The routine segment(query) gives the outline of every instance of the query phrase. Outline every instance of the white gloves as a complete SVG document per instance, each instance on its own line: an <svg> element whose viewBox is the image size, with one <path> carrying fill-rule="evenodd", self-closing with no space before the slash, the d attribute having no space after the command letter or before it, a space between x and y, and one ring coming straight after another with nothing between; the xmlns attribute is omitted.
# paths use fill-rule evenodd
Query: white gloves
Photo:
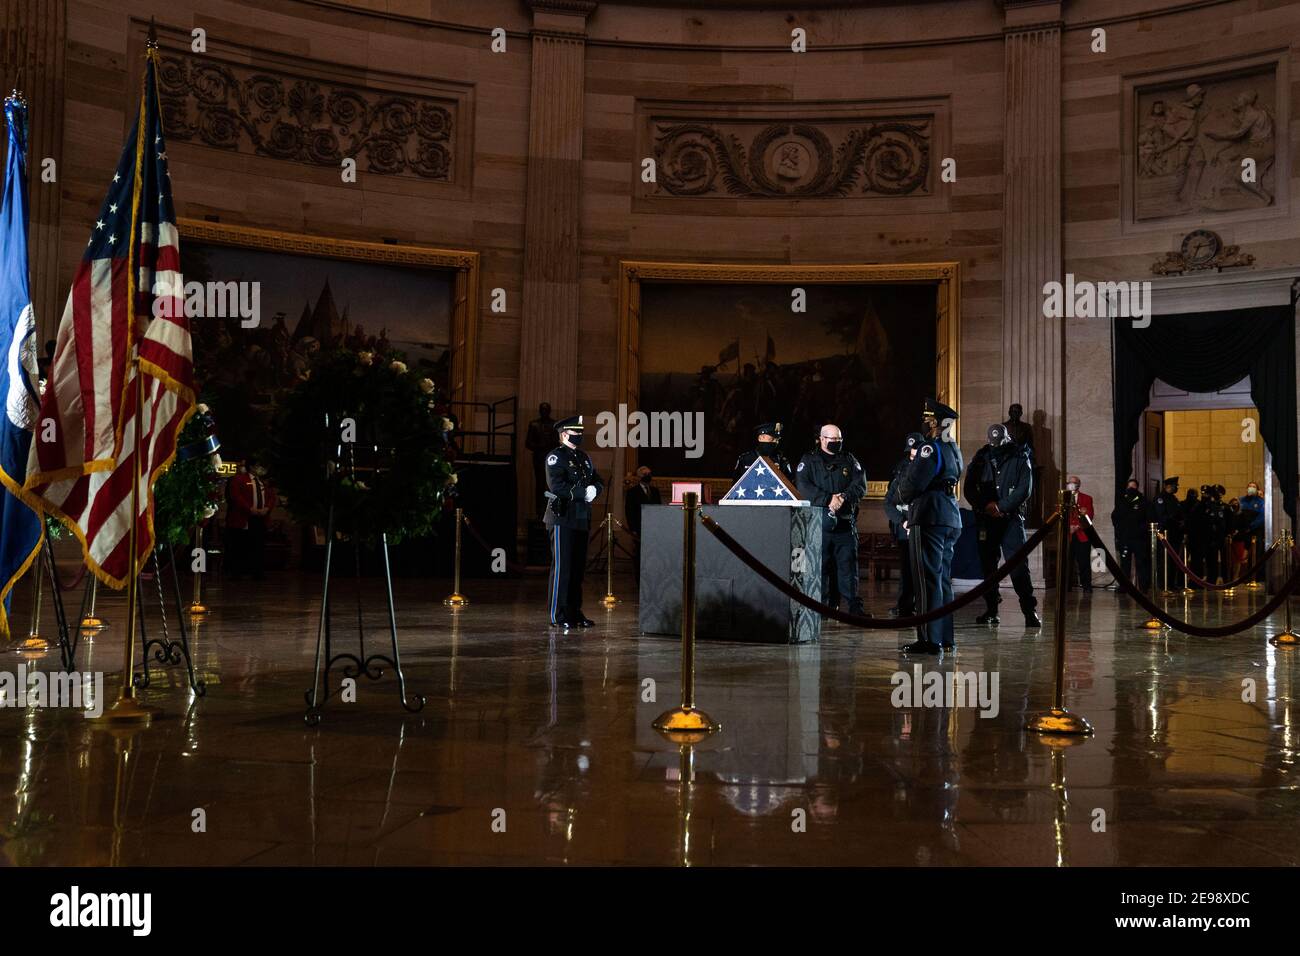
<svg viewBox="0 0 1300 956"><path fill-rule="evenodd" d="M589 503L595 500L597 494L597 488L593 485L588 485L585 490L586 500Z"/></svg>

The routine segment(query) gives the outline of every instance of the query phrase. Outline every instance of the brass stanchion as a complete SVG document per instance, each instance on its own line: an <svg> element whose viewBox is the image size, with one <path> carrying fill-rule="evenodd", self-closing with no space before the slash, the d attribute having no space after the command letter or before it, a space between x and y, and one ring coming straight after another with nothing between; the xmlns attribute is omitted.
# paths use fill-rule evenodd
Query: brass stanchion
<svg viewBox="0 0 1300 956"><path fill-rule="evenodd" d="M1149 527L1150 531L1150 558L1152 569L1156 566L1159 527L1158 523L1151 523ZM1154 631L1163 631L1166 625L1154 616L1138 625L1139 628ZM1152 575L1150 586L1151 601L1154 603L1159 599L1154 576Z"/></svg>
<svg viewBox="0 0 1300 956"><path fill-rule="evenodd" d="M606 568L607 590L605 595L602 599L602 604L607 610L611 610L620 602L613 592L614 533L614 522L612 514L607 514L604 523L607 529L607 538L606 545L607 557Z"/></svg>
<svg viewBox="0 0 1300 956"><path fill-rule="evenodd" d="M202 601L202 577L205 572L195 571L193 575L193 591L192 602L188 609L191 616L199 616L207 614L209 609ZM195 529L195 548L202 550L202 525L198 524ZM206 569L206 559L203 565Z"/></svg>
<svg viewBox="0 0 1300 956"><path fill-rule="evenodd" d="M42 541L41 549L30 569L34 579L33 600L28 637L17 646L16 651L25 654L39 654L47 652L50 648L50 642L40 635L40 626L41 606L43 602L43 586L44 572L43 549L48 546L48 541Z"/></svg>
<svg viewBox="0 0 1300 956"><path fill-rule="evenodd" d="M1157 532L1165 547L1161 548L1161 552L1163 567L1163 575L1161 592L1161 596L1165 598L1172 597L1174 593L1170 588L1169 583L1169 551L1167 534L1163 532ZM1158 527L1158 525L1153 525L1153 527Z"/></svg>
<svg viewBox="0 0 1300 956"><path fill-rule="evenodd" d="M135 379L135 409L134 448L132 458L133 478L131 488L131 517L128 534L129 564L127 587L127 616L121 689L118 699L98 717L89 719L100 725L131 723L148 724L155 715L162 713L160 708L141 704L136 697L133 676L133 662L138 610L138 582L139 570L138 537L139 494L141 475L141 425L143 421L143 380L138 355L131 358Z"/></svg>
<svg viewBox="0 0 1300 956"><path fill-rule="evenodd" d="M1251 533L1249 567L1253 569L1256 565L1258 559L1257 555L1258 535ZM1253 591L1260 590L1263 586L1261 582L1257 580L1252 580L1245 584L1245 589Z"/></svg>
<svg viewBox="0 0 1300 956"><path fill-rule="evenodd" d="M1181 591L1185 595L1190 595L1195 593L1196 589L1192 587L1190 578L1184 572L1184 586ZM1182 557L1184 566L1190 569L1190 563L1188 547L1185 540L1182 551Z"/></svg>
<svg viewBox="0 0 1300 956"><path fill-rule="evenodd" d="M93 632L105 629L107 625L97 614L96 609L98 578L88 571L90 579L89 607L80 624L80 630Z"/></svg>
<svg viewBox="0 0 1300 956"><path fill-rule="evenodd" d="M1271 645L1282 647L1293 647L1300 644L1300 637L1294 630L1292 624L1291 597L1289 594L1283 605L1284 609L1284 630L1268 640ZM1293 541L1291 533L1288 529L1283 529L1281 536L1281 546L1284 551L1284 570L1283 581L1289 580L1294 572Z"/></svg>
<svg viewBox="0 0 1300 956"><path fill-rule="evenodd" d="M464 520L463 509L458 507L455 512L454 582L453 594L444 599L444 605L453 609L457 609L467 606L470 601L460 592L461 576L462 526Z"/></svg>
<svg viewBox="0 0 1300 956"><path fill-rule="evenodd" d="M682 704L659 715L653 723L654 729L677 744L696 742L720 730L721 726L703 711L696 709L694 699L694 662L696 610L696 527L699 506L698 494L692 492L684 494L683 515L682 648L681 682L682 688Z"/></svg>
<svg viewBox="0 0 1300 956"><path fill-rule="evenodd" d="M1055 679L1053 705L1050 710L1035 715L1029 719L1026 728L1039 734L1075 736L1093 734L1093 729L1087 719L1071 712L1064 706L1066 592L1069 581L1068 561L1070 537L1070 514L1075 505L1074 494L1063 487L1058 492L1060 516L1060 530L1058 536L1058 554L1055 635Z"/></svg>

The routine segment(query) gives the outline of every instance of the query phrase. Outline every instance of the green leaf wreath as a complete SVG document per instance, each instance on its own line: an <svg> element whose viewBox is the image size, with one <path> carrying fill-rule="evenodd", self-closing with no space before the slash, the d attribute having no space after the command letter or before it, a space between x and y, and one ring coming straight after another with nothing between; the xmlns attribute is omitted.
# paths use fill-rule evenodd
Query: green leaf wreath
<svg viewBox="0 0 1300 956"><path fill-rule="evenodd" d="M372 542L386 532L391 543L431 534L438 520L444 499L455 479L447 453L447 434L451 426L443 412L432 381L391 354L343 349L320 353L302 380L280 400L267 465L289 511L297 521L325 528L333 485L336 530ZM355 424L354 441L346 443L343 429L349 420Z"/></svg>
<svg viewBox="0 0 1300 956"><path fill-rule="evenodd" d="M158 544L183 545L191 539L194 527L214 513L218 502L218 457L209 453L186 458L181 450L206 442L214 427L206 405L199 405L199 413L190 418L177 440L178 455L157 481L154 490L154 520L155 538Z"/></svg>

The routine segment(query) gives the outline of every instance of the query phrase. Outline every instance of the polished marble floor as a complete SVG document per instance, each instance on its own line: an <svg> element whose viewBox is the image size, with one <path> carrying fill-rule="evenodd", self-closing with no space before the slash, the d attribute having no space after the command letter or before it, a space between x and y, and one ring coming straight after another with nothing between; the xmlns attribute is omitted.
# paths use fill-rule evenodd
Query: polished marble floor
<svg viewBox="0 0 1300 956"><path fill-rule="evenodd" d="M1022 729L1026 716L1050 704L1054 632L1050 611L1043 633L976 627L977 607L958 614L958 652L923 669L997 674L996 716L983 717L978 707L894 705L892 675L915 672L896 652L909 634L828 626L819 645L795 647L700 643L696 702L723 725L718 735L686 751L659 739L650 722L679 695L679 642L638 634L631 576L616 581L626 601L610 613L589 602L597 628L563 635L540 627L544 579L466 582L472 605L454 614L441 606L446 581L397 581L401 650L410 689L428 698L419 714L401 710L392 677L361 681L356 702L330 701L318 728L305 725L303 694L311 682L319 580L286 573L258 584L229 582L209 594L214 611L193 638L207 697L192 697L179 667L158 670L142 698L165 711L148 730L113 736L68 710L0 708L0 837L8 864L298 864L1005 865L1211 864L1253 866L1300 863L1298 748L1300 744L1300 655L1267 644L1275 624L1229 638L1206 639L1134 629L1141 616L1110 591L1071 595L1066 625L1068 705L1093 723L1096 736L1069 747L1049 746ZM107 672L106 693L116 695L125 602L111 593L99 605L111 626L83 648L79 668ZM1230 622L1262 599L1246 592L1232 598L1197 596L1173 608L1193 621ZM361 601L369 650L388 642L379 582L370 581ZM337 610L340 643L355 642L356 608L345 589ZM14 671L24 658L8 651L0 671ZM881 593L868 602L879 615L892 601Z"/></svg>

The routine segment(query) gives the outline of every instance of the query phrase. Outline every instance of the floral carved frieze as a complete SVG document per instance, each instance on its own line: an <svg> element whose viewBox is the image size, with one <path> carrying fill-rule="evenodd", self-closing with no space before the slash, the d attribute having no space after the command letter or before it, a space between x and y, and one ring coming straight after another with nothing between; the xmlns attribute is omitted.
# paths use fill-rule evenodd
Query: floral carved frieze
<svg viewBox="0 0 1300 956"><path fill-rule="evenodd" d="M170 140L338 169L343 158L356 159L358 171L450 183L454 180L458 101L453 99L346 85L330 80L232 64L186 54L164 53L159 74L159 91L166 133Z"/></svg>
<svg viewBox="0 0 1300 956"><path fill-rule="evenodd" d="M926 196L932 193L932 160L933 116L921 116L764 122L696 119L679 123L656 119L653 125L653 151L658 173L652 194L679 197L735 197L809 199L820 198Z"/></svg>

